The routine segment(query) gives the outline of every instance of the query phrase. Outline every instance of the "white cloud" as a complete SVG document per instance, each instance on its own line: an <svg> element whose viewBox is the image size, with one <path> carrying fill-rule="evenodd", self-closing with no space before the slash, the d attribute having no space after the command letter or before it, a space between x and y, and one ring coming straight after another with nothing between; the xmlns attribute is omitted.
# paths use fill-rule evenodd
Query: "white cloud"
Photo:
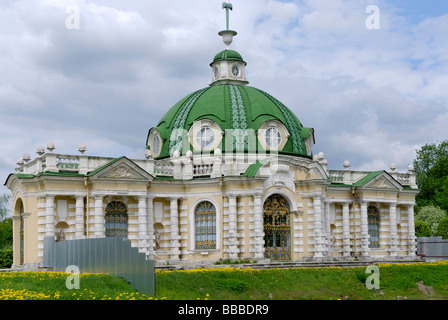
<svg viewBox="0 0 448 320"><path fill-rule="evenodd" d="M78 143L86 143L89 154L108 156L142 156L147 132L171 106L190 92L208 85L211 77L209 65L214 55L225 47L216 33L225 27L225 14L219 1L199 0L176 1L172 0L131 1L80 0L69 3L80 7L80 30L69 30L65 28L67 2L55 0L41 1L9 1L0 5L0 139L2 147L0 159L0 177L5 178L14 168L16 159L27 152L33 155L37 146L53 140L59 153L77 153ZM238 32L231 47L241 53L248 64L247 73L250 84L271 93L293 110L304 125L315 127L317 142L314 152L323 151L328 159L330 168L341 168L344 160L349 159L355 169L387 169L392 161L403 170L413 160L416 148L426 143L446 139L448 68L448 20L446 15L432 16L416 22L404 16L398 8L385 1L316 1L234 0L229 25ZM381 30L365 29L366 6L375 3L381 10Z"/></svg>

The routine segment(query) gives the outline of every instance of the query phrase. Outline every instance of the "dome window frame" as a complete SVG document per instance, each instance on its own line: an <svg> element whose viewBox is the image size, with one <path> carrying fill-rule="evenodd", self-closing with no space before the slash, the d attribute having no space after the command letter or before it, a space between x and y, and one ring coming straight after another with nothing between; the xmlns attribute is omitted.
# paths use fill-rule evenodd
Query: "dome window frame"
<svg viewBox="0 0 448 320"><path fill-rule="evenodd" d="M214 65L212 69L213 71L213 80L216 80L220 78L220 69L218 65Z"/></svg>
<svg viewBox="0 0 448 320"><path fill-rule="evenodd" d="M214 130L209 126L202 126L196 131L194 139L199 146L201 150L206 150L210 148L214 143L216 139L216 134Z"/></svg>
<svg viewBox="0 0 448 320"><path fill-rule="evenodd" d="M280 132L277 127L273 126L270 126L265 130L263 138L266 144L269 148L278 148L282 141L282 136ZM276 141L275 142L275 143L272 142Z"/></svg>
<svg viewBox="0 0 448 320"><path fill-rule="evenodd" d="M234 78L241 78L241 74L242 72L241 67L239 63L232 63L230 66L229 74ZM237 70L237 74L234 74L234 70Z"/></svg>
<svg viewBox="0 0 448 320"><path fill-rule="evenodd" d="M277 120L268 120L261 125L257 132L257 136L259 143L265 150L276 151L282 151L287 142L290 135L289 131L284 124ZM266 133L271 129L276 129L280 136L280 140L279 140L277 145L269 145L266 140Z"/></svg>
<svg viewBox="0 0 448 320"><path fill-rule="evenodd" d="M222 140L223 132L219 125L215 121L208 119L203 119L198 121L194 121L194 122L189 131L188 134L189 141L194 151L211 151L217 149L220 145ZM211 129L214 135L214 140L203 147L197 140L198 135L203 128L207 128Z"/></svg>
<svg viewBox="0 0 448 320"><path fill-rule="evenodd" d="M151 157L154 158L159 157L162 151L163 143L162 137L156 128L154 128L150 130L147 141L147 145L148 145L151 152ZM156 137L158 140L158 147L156 150L156 146L154 144Z"/></svg>

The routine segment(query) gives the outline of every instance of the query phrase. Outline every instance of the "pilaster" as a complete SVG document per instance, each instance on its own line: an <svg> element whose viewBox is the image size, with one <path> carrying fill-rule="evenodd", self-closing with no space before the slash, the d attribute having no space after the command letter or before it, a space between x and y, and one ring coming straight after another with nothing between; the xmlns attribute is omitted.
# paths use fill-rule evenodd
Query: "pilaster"
<svg viewBox="0 0 448 320"><path fill-rule="evenodd" d="M100 238L105 236L104 218L103 205L103 196L95 196L94 201L94 230L93 237L96 238Z"/></svg>
<svg viewBox="0 0 448 320"><path fill-rule="evenodd" d="M138 199L138 243L139 251L142 252L146 253L147 251L147 238L148 240L147 231L147 201L146 196L139 196Z"/></svg>
<svg viewBox="0 0 448 320"><path fill-rule="evenodd" d="M75 213L75 239L83 239L84 237L84 197L82 196L76 196Z"/></svg>
<svg viewBox="0 0 448 320"><path fill-rule="evenodd" d="M262 194L256 194L253 196L254 202L254 227L255 237L254 241L255 245L255 252L254 259L264 259L264 243L263 220L262 198Z"/></svg>
<svg viewBox="0 0 448 320"><path fill-rule="evenodd" d="M364 202L361 203L361 256L367 257L369 254L369 244L368 223L368 203L364 201Z"/></svg>
<svg viewBox="0 0 448 320"><path fill-rule="evenodd" d="M326 250L324 240L323 220L321 200L321 196L314 196L313 200L313 204L314 218L315 245L314 258L322 258Z"/></svg>
<svg viewBox="0 0 448 320"><path fill-rule="evenodd" d="M345 257L349 257L350 255L350 227L349 222L350 224L349 217L350 213L349 212L349 205L348 201L343 203L343 208L342 212L343 216L343 256Z"/></svg>
<svg viewBox="0 0 448 320"><path fill-rule="evenodd" d="M407 210L408 208L408 256L412 258L415 257L416 245L415 229L414 214L414 204L409 204Z"/></svg>
<svg viewBox="0 0 448 320"><path fill-rule="evenodd" d="M148 244L148 249L147 254L149 259L154 259L155 251L155 246L154 225L154 218L153 197L148 197L150 198L147 198L147 222Z"/></svg>
<svg viewBox="0 0 448 320"><path fill-rule="evenodd" d="M46 212L46 222L45 227L46 225L46 231L45 235L48 236L55 236L55 200L54 202L55 197L53 196L46 196L45 210Z"/></svg>
<svg viewBox="0 0 448 320"><path fill-rule="evenodd" d="M390 241L390 256L395 257L398 255L398 236L397 231L396 210L396 205L395 203L391 203L389 207L389 213Z"/></svg>
<svg viewBox="0 0 448 320"><path fill-rule="evenodd" d="M229 258L232 259L237 259L239 251L238 247L237 230L237 198L236 194L231 194L228 196L229 202Z"/></svg>
<svg viewBox="0 0 448 320"><path fill-rule="evenodd" d="M170 222L171 244L171 260L175 261L180 260L180 253L179 246L180 248L179 239L179 224L178 199L180 198L176 198L172 197L174 198L170 198Z"/></svg>

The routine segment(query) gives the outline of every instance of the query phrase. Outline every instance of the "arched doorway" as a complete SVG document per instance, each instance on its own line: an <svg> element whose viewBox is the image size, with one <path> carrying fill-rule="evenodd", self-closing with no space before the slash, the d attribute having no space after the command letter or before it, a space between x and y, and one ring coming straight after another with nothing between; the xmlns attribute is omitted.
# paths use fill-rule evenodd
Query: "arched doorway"
<svg viewBox="0 0 448 320"><path fill-rule="evenodd" d="M113 201L108 204L106 208L105 221L105 233L106 237L127 237L128 231L128 220L127 209L126 205L121 202L117 201Z"/></svg>
<svg viewBox="0 0 448 320"><path fill-rule="evenodd" d="M273 194L266 199L263 208L264 231L265 253L265 258L269 258L275 260L291 260L291 249L290 240L291 236L290 225L290 208L287 200L282 196L278 194Z"/></svg>

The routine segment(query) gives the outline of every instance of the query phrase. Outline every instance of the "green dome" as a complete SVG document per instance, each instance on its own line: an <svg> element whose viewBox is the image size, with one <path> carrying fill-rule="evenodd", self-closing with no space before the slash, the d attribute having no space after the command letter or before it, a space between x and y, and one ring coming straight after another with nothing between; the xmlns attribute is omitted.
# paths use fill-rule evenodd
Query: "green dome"
<svg viewBox="0 0 448 320"><path fill-rule="evenodd" d="M240 61L245 63L241 55L237 52L233 50L225 49L227 50L224 50L215 55L214 59L212 63L225 60L234 61Z"/></svg>
<svg viewBox="0 0 448 320"><path fill-rule="evenodd" d="M256 135L262 125L273 119L288 131L284 138L288 140L279 149L279 153L291 154L299 156L312 157L307 150L305 142L312 132L309 128L304 127L293 113L282 103L264 91L246 85L230 84L222 84L204 88L190 94L174 105L159 122L156 127L151 129L148 135L149 139L152 130L157 129L161 142L161 150L157 158L169 157L177 146L182 145L180 152L185 153L188 149L194 151L193 146L181 139L177 132L188 132L192 127L194 122L201 120L211 120L220 127L221 132L225 133L227 129L253 129ZM224 133L220 148L224 154L228 149L225 140L229 138ZM244 151L253 150L252 145L245 139ZM259 142L255 144L260 148ZM232 50L226 50L228 54ZM150 144L148 140L147 148Z"/></svg>

